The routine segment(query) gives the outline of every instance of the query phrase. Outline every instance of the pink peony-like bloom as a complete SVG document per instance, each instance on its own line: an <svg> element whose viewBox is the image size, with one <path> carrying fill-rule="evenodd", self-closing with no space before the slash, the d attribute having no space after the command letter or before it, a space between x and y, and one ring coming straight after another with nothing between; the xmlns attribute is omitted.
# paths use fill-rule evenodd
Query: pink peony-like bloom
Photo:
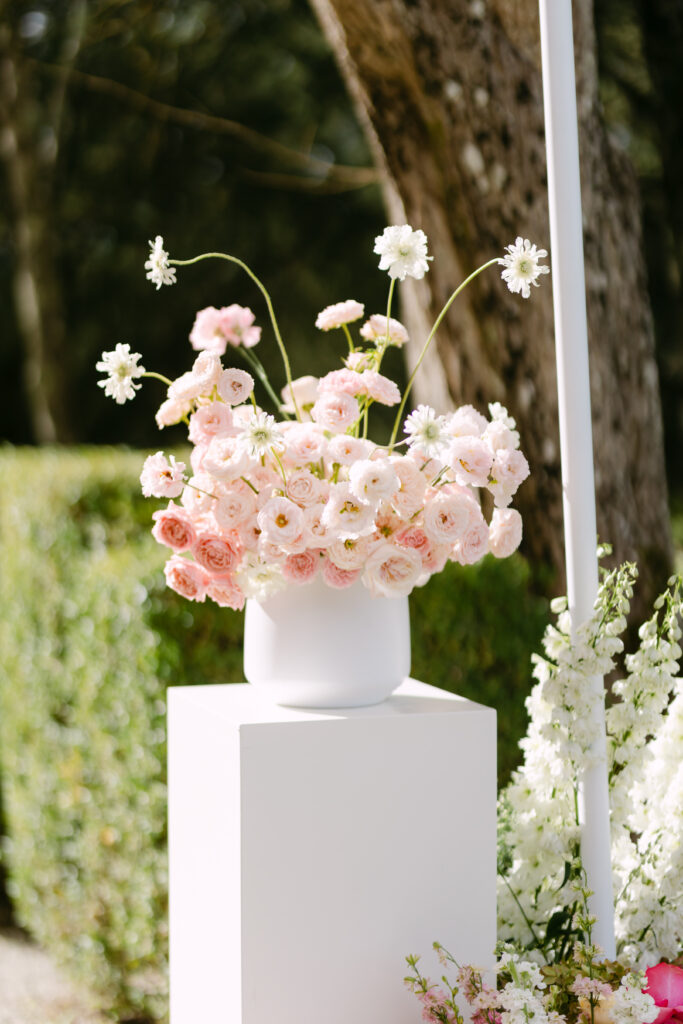
<svg viewBox="0 0 683 1024"><path fill-rule="evenodd" d="M167 585L177 593L189 600L200 602L205 600L207 586L209 582L209 577L200 566L179 555L173 555L165 564L164 571Z"/></svg>
<svg viewBox="0 0 683 1024"><path fill-rule="evenodd" d="M300 584L311 582L317 574L320 565L321 557L320 551L308 549L299 553L289 555L285 560L282 566L283 575L288 581Z"/></svg>
<svg viewBox="0 0 683 1024"><path fill-rule="evenodd" d="M375 342L384 343L387 338L387 317L380 314L373 314L363 325L360 330L361 336L367 340ZM388 344L398 347L402 346L407 342L409 337L406 329L397 319L389 318Z"/></svg>
<svg viewBox="0 0 683 1024"><path fill-rule="evenodd" d="M245 596L243 592L230 576L214 577L209 580L206 590L206 595L221 607L228 607L234 610L239 611L243 609L245 602Z"/></svg>
<svg viewBox="0 0 683 1024"><path fill-rule="evenodd" d="M494 420L488 424L482 436L482 440L484 440L494 454L501 449L515 450L519 444L519 433L510 429L502 420Z"/></svg>
<svg viewBox="0 0 683 1024"><path fill-rule="evenodd" d="M207 405L201 406L191 416L188 434L190 441L196 445L207 444L216 436L229 436L232 431L232 415L230 409L222 402L211 402Z"/></svg>
<svg viewBox="0 0 683 1024"><path fill-rule="evenodd" d="M496 452L491 469L491 482L487 487L494 497L494 502L497 507L504 507L508 505L520 485L529 474L529 465L523 454L518 450L501 449Z"/></svg>
<svg viewBox="0 0 683 1024"><path fill-rule="evenodd" d="M471 436L460 436L454 438L448 452L448 461L454 471L456 482L464 486L483 487L488 483L490 470L493 460L492 452L482 439Z"/></svg>
<svg viewBox="0 0 683 1024"><path fill-rule="evenodd" d="M171 548L178 553L189 551L197 539L192 517L188 511L171 501L167 509L155 512L152 517L155 522L152 532L153 537L160 543Z"/></svg>
<svg viewBox="0 0 683 1024"><path fill-rule="evenodd" d="M220 491L217 501L213 509L213 515L217 525L222 530L236 530L255 515L257 507L257 497L249 486L243 481L238 479Z"/></svg>
<svg viewBox="0 0 683 1024"><path fill-rule="evenodd" d="M325 583L329 586L335 589L342 589L351 586L360 577L360 569L351 571L338 568L333 562L326 558L323 563L322 570L322 576Z"/></svg>
<svg viewBox="0 0 683 1024"><path fill-rule="evenodd" d="M209 307L198 312L190 336L190 342L195 350L207 350L220 356L224 354L228 345L235 347L242 345L247 348L252 347L260 341L261 328L253 326L255 317L250 309L233 304L219 309Z"/></svg>
<svg viewBox="0 0 683 1024"><path fill-rule="evenodd" d="M372 369L376 363L377 355L373 349L369 351L357 351L351 352L345 357L344 362L347 368L360 373L365 370Z"/></svg>
<svg viewBox="0 0 683 1024"><path fill-rule="evenodd" d="M292 387L285 385L281 391L282 400L281 411L291 414L296 414L293 398L295 398L300 414L310 419L310 410L317 399L319 378L309 375L305 375L292 381Z"/></svg>
<svg viewBox="0 0 683 1024"><path fill-rule="evenodd" d="M330 536L322 519L325 505L317 504L303 509L304 513L305 531L304 535L307 540L307 546L319 549L325 548L330 541Z"/></svg>
<svg viewBox="0 0 683 1024"><path fill-rule="evenodd" d="M164 401L155 414L155 419L159 429L177 424L192 410L192 401L170 398Z"/></svg>
<svg viewBox="0 0 683 1024"><path fill-rule="evenodd" d="M285 492L288 498L302 508L310 507L318 503L323 495L323 488L327 489L321 480L306 470L296 470L288 476Z"/></svg>
<svg viewBox="0 0 683 1024"><path fill-rule="evenodd" d="M248 372L237 368L230 368L222 370L217 383L217 389L220 396L230 406L240 405L247 400L254 389L254 380Z"/></svg>
<svg viewBox="0 0 683 1024"><path fill-rule="evenodd" d="M422 472L412 458L404 456L391 456L389 461L396 471L399 481L399 487L392 499L393 506L402 517L409 518L423 507L425 493L427 488L426 474Z"/></svg>
<svg viewBox="0 0 683 1024"><path fill-rule="evenodd" d="M287 497L274 497L267 502L258 514L257 520L264 539L286 548L297 543L302 536L305 526L302 509Z"/></svg>
<svg viewBox="0 0 683 1024"><path fill-rule="evenodd" d="M171 383L168 389L168 397L173 400L180 401L192 401L202 397L210 397L219 380L222 369L219 356L211 352L201 352L194 362L192 370L183 374Z"/></svg>
<svg viewBox="0 0 683 1024"><path fill-rule="evenodd" d="M356 438L348 435L338 434L330 440L327 447L327 459L332 464L336 463L340 465L351 466L357 461L367 458L373 449L371 442L361 438Z"/></svg>
<svg viewBox="0 0 683 1024"><path fill-rule="evenodd" d="M504 558L509 556L518 548L522 538L522 517L517 510L508 508L504 509L496 508L493 513L489 529L489 545L491 553L498 558Z"/></svg>
<svg viewBox="0 0 683 1024"><path fill-rule="evenodd" d="M481 559L489 550L489 527L480 512L479 518L469 525L466 531L454 545L452 555L452 559L463 565L473 564Z"/></svg>
<svg viewBox="0 0 683 1024"><path fill-rule="evenodd" d="M400 548L389 542L383 542L370 554L365 564L364 581L373 595L390 597L407 596L412 590L423 571L422 559L416 550L409 548Z"/></svg>
<svg viewBox="0 0 683 1024"><path fill-rule="evenodd" d="M454 437L467 436L481 437L488 424L488 420L471 405L465 405L460 407L452 413L446 416L445 428L447 433Z"/></svg>
<svg viewBox="0 0 683 1024"><path fill-rule="evenodd" d="M338 568L350 571L360 569L364 564L373 542L369 536L343 540L336 540L327 547L327 556Z"/></svg>
<svg viewBox="0 0 683 1024"><path fill-rule="evenodd" d="M350 467L349 476L349 483L351 491L356 497L366 502L376 504L383 500L391 498L400 485L399 478L393 465L387 459L367 459L356 462Z"/></svg>
<svg viewBox="0 0 683 1024"><path fill-rule="evenodd" d="M683 968L663 962L646 970L647 986L642 990L651 996L660 1009L654 1024L661 1024L670 1019L683 1020Z"/></svg>
<svg viewBox="0 0 683 1024"><path fill-rule="evenodd" d="M350 299L345 301L328 306L318 314L315 325L318 329L327 331L355 321L361 318L364 312L364 306L355 300Z"/></svg>
<svg viewBox="0 0 683 1024"><path fill-rule="evenodd" d="M184 486L185 463L177 462L172 454L169 461L162 451L146 458L143 467L140 477L142 492L145 497L162 497L173 498L177 497L182 493Z"/></svg>
<svg viewBox="0 0 683 1024"><path fill-rule="evenodd" d="M215 502L213 491L215 484L213 479L205 473L201 472L196 474L188 480L187 484L182 493L181 499L182 505L194 515L200 515L210 512Z"/></svg>
<svg viewBox="0 0 683 1024"><path fill-rule="evenodd" d="M463 493L449 493L442 491L432 496L428 496L425 506L424 517L424 529L429 539L438 544L454 544L465 532L469 528L473 512L472 506L476 506L475 500Z"/></svg>
<svg viewBox="0 0 683 1024"><path fill-rule="evenodd" d="M367 395L375 401L386 406L392 406L398 403L401 397L400 391L395 382L384 376L374 370L367 370L362 375L365 385Z"/></svg>
<svg viewBox="0 0 683 1024"><path fill-rule="evenodd" d="M212 533L200 533L197 538L192 549L192 553L197 563L213 575L225 575L233 572L237 569L242 558L243 552L237 533L220 536Z"/></svg>
<svg viewBox="0 0 683 1024"><path fill-rule="evenodd" d="M235 437L215 437L210 443L202 461L202 467L205 472L217 480L228 482L234 481L247 474L253 465L255 461L239 443Z"/></svg>
<svg viewBox="0 0 683 1024"><path fill-rule="evenodd" d="M351 369L346 368L332 371L319 380L318 393L322 394L330 392L342 393L354 396L367 394L366 375Z"/></svg>
<svg viewBox="0 0 683 1024"><path fill-rule="evenodd" d="M285 448L284 457L290 464L298 466L316 462L325 455L327 441L320 427L312 423L296 423L287 425L288 429L284 431Z"/></svg>
<svg viewBox="0 0 683 1024"><path fill-rule="evenodd" d="M313 419L324 429L334 433L342 433L359 418L359 408L357 400L353 397L344 393L332 392L325 392L318 398L311 411Z"/></svg>

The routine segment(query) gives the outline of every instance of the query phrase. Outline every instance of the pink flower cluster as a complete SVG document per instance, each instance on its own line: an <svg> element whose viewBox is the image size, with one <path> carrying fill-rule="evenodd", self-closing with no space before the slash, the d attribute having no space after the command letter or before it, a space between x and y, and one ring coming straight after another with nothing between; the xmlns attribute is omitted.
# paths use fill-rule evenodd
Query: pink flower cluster
<svg viewBox="0 0 683 1024"><path fill-rule="evenodd" d="M190 340L200 351L191 370L172 382L156 418L160 427L185 419L192 445L191 470L158 452L146 460L141 479L144 493L171 499L166 509L154 513L153 537L172 551L165 570L168 585L186 598L241 609L246 598L262 599L286 584L304 585L320 574L329 587L344 588L361 579L375 596L404 596L442 570L448 561L471 565L489 552L500 559L514 552L522 538L520 513L507 506L528 470L513 422L502 407L493 407L491 420L466 405L446 418L421 405L405 422L406 441L384 448L361 436L361 425L371 403L396 406L402 397L396 384L378 371L388 323L377 316L375 350L353 351L343 367L318 380L309 376L292 382L283 394L282 416L294 411L293 393L301 404L301 420L275 418L258 409L253 400L254 379L246 371L222 366L220 356L230 344L253 345L253 314L232 305L222 310L206 309L198 315ZM326 330L335 318L345 323L363 314L361 305L349 300L320 314ZM482 511L477 488L489 489L496 507L488 523ZM394 320L389 326L398 338L400 325Z"/></svg>

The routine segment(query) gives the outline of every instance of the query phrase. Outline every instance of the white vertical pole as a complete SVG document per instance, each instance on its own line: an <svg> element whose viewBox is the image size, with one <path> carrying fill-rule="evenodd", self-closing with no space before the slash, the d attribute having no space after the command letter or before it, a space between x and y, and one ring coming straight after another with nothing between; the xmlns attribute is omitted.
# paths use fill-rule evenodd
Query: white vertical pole
<svg viewBox="0 0 683 1024"><path fill-rule="evenodd" d="M539 0L540 12L555 327L566 559L569 605L573 625L577 625L591 616L598 586L597 539L590 394L575 75L571 0ZM595 691L600 694L595 725L596 739L592 748L593 764L586 773L580 792L581 850L589 888L594 892L589 909L597 919L593 937L611 959L615 956L614 917L610 847L610 829L604 710L602 699L603 681L599 676L592 681Z"/></svg>

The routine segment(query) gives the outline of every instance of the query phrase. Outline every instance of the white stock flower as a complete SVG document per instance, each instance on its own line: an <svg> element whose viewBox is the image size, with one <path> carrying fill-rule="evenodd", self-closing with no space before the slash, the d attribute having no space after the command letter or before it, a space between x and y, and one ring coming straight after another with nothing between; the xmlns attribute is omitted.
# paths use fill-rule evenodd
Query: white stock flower
<svg viewBox="0 0 683 1024"><path fill-rule="evenodd" d="M410 448L429 458L438 457L443 454L450 439L445 429L445 417L437 416L433 408L423 405L419 405L407 418L404 424L404 432L408 437L408 443Z"/></svg>
<svg viewBox="0 0 683 1024"><path fill-rule="evenodd" d="M154 241L149 240L150 250L150 255L144 266L147 271L146 278L156 285L157 291L163 285L171 285L176 283L176 269L169 265L169 253L163 249L163 236L157 235Z"/></svg>
<svg viewBox="0 0 683 1024"><path fill-rule="evenodd" d="M497 261L506 268L500 274L511 292L520 294L525 298L530 298L530 284L538 286L538 276L549 273L549 267L540 265L539 260L547 256L547 251L543 249L539 250L526 239L518 236L513 244L505 247L506 255Z"/></svg>
<svg viewBox="0 0 683 1024"><path fill-rule="evenodd" d="M282 450L285 444L283 435L277 428L276 422L273 416L260 410L248 420L242 433L237 436L238 445L253 457L259 457L270 454L273 447Z"/></svg>
<svg viewBox="0 0 683 1024"><path fill-rule="evenodd" d="M408 225L386 227L382 235L375 238L374 252L380 256L379 269L387 271L392 279L404 280L408 275L418 280L422 278L429 268L428 261L433 258L427 255L427 238L423 231L413 229Z"/></svg>
<svg viewBox="0 0 683 1024"><path fill-rule="evenodd" d="M107 374L106 379L98 381L98 386L103 387L106 397L112 397L119 404L123 404L126 400L135 398L135 391L139 389L142 385L133 383L134 379L141 376L146 372L144 367L137 364L142 355L135 353L130 353L130 345L118 343L114 351L103 352L101 360L96 364L96 369Z"/></svg>

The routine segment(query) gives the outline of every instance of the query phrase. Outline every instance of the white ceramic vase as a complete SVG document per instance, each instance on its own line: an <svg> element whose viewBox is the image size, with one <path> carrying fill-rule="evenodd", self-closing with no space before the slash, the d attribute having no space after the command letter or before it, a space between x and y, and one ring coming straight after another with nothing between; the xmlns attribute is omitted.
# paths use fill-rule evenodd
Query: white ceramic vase
<svg viewBox="0 0 683 1024"><path fill-rule="evenodd" d="M319 575L313 582L301 585L292 584L262 603L248 599L246 606L244 641L244 671L247 681L264 692L275 704L314 708L340 708L377 704L387 698L410 673L410 623L407 597L392 598L374 597L360 581L345 589L329 588Z"/></svg>

